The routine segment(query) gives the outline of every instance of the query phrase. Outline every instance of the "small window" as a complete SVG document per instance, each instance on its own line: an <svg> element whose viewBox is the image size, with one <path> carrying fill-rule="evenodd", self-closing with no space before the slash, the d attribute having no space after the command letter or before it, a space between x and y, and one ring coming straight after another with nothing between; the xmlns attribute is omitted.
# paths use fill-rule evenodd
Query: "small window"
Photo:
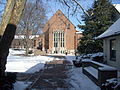
<svg viewBox="0 0 120 90"><path fill-rule="evenodd" d="M70 24L67 24L66 28L67 26L67 29L70 29Z"/></svg>
<svg viewBox="0 0 120 90"><path fill-rule="evenodd" d="M112 39L111 41L110 39L110 60L115 61L116 61L116 39Z"/></svg>
<svg viewBox="0 0 120 90"><path fill-rule="evenodd" d="M63 15L60 13L58 13L58 17L61 17Z"/></svg>

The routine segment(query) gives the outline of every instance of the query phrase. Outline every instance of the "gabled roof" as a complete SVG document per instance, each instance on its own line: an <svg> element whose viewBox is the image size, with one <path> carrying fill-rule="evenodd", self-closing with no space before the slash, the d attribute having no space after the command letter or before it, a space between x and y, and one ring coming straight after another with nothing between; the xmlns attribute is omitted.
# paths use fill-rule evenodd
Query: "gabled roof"
<svg viewBox="0 0 120 90"><path fill-rule="evenodd" d="M63 15L63 12L59 9L58 9L54 15L50 18L48 22L55 16L55 14L61 14L73 25L73 24L65 15L64 13Z"/></svg>
<svg viewBox="0 0 120 90"><path fill-rule="evenodd" d="M75 27L74 25L63 13L60 9L57 10L56 13L49 19L45 25L44 28L47 26L53 25L54 23L56 23L56 19L54 21L52 21L54 17L55 18L57 15L60 15L58 16L61 19L61 21L63 21L63 23L68 24L68 23L65 22L67 21ZM64 19L61 19L61 14L64 17ZM52 22L51 22L52 21ZM44 30L44 29L43 30Z"/></svg>
<svg viewBox="0 0 120 90"><path fill-rule="evenodd" d="M120 33L120 17L116 22L107 29L103 34L99 35L96 39L100 39L112 36L117 35L119 35Z"/></svg>

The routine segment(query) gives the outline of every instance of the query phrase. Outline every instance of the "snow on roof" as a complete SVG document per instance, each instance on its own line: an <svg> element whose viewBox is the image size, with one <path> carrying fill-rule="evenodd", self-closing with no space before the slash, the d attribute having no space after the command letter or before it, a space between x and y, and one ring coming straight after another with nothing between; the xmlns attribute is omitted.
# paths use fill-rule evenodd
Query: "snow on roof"
<svg viewBox="0 0 120 90"><path fill-rule="evenodd" d="M14 39L24 39L25 37L25 35L16 35L15 34ZM36 37L39 37L39 35L30 35L29 38L32 39Z"/></svg>
<svg viewBox="0 0 120 90"><path fill-rule="evenodd" d="M98 39L105 38L111 36L120 34L120 18L112 25L103 33L97 37L95 38Z"/></svg>
<svg viewBox="0 0 120 90"><path fill-rule="evenodd" d="M120 14L120 4L113 4L113 5Z"/></svg>
<svg viewBox="0 0 120 90"><path fill-rule="evenodd" d="M83 32L79 31L77 32L75 33L77 34L81 34Z"/></svg>

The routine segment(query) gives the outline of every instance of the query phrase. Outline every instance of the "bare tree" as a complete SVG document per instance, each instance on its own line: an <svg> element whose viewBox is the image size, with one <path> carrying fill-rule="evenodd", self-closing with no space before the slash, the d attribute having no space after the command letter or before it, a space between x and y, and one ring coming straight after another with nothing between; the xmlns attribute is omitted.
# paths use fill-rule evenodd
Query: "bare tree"
<svg viewBox="0 0 120 90"><path fill-rule="evenodd" d="M10 18L8 18L7 26L6 27L4 31L4 35L3 33L2 38L0 41L0 89L4 90L3 83L4 85L3 80L4 82L3 78L4 80L6 66L5 66L7 61L7 57L9 53L9 48L14 37L17 25L19 22L22 12L23 11L26 0L7 0L12 2L10 3L14 4L14 7L9 9L12 9L12 12L10 14ZM8 8L6 12L3 13L5 13L10 12L9 11L9 10ZM3 21L7 20L5 19L3 20L1 21ZM5 90L9 90L11 89L7 89ZM3 15L7 16L5 14ZM8 7L7 5L6 8Z"/></svg>
<svg viewBox="0 0 120 90"><path fill-rule="evenodd" d="M35 35L39 32L41 32L41 28L42 30L44 23L45 25L46 19L46 12L45 7L42 2L42 0L36 0L33 2L29 1L26 3L26 7L25 8L22 16L21 19L18 29L18 33L24 35L24 44L26 52L26 55L28 55L29 48L31 47L34 41L30 38L33 38L30 36Z"/></svg>
<svg viewBox="0 0 120 90"><path fill-rule="evenodd" d="M73 17L76 18L77 21L81 24L80 20L79 20L82 14L85 13L89 17L89 16L86 10L86 7L90 7L90 6L87 6L87 3L84 5L81 3L89 1L89 0L46 0L46 1L50 2L50 1L53 1L57 3L61 3L62 5L61 5L61 8L63 8L63 11L64 9L67 9L65 10L66 14L68 14L68 18L72 16ZM86 6L85 6L86 5ZM67 10L67 11L66 11Z"/></svg>
<svg viewBox="0 0 120 90"><path fill-rule="evenodd" d="M79 2L80 0L55 0L62 3L68 7L68 11L69 9L72 8L73 13L75 13L78 9L81 9L83 11L83 13L85 13L87 15L89 14L86 11L83 6L80 4L80 2ZM82 1L82 0L81 0Z"/></svg>

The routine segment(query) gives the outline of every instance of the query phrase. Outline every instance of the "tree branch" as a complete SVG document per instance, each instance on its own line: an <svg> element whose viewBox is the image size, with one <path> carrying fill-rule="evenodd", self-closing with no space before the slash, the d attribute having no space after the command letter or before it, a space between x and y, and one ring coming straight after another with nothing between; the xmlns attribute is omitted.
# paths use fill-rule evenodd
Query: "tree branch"
<svg viewBox="0 0 120 90"><path fill-rule="evenodd" d="M85 14L89 17L88 13L87 13L78 1L75 0L71 0L74 1L79 7L80 5L80 7Z"/></svg>

